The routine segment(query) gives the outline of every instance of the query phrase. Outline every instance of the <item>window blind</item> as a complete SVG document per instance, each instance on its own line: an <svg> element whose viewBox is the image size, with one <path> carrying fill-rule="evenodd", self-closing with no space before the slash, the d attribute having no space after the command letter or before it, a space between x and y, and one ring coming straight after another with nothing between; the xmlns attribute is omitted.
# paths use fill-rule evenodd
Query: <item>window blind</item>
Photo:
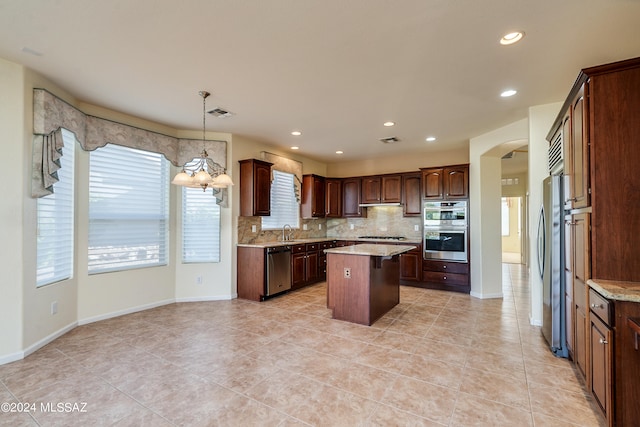
<svg viewBox="0 0 640 427"><path fill-rule="evenodd" d="M162 265L167 264L169 199L169 162L160 154L109 144L90 153L89 200L89 232L88 269L90 274Z"/></svg>
<svg viewBox="0 0 640 427"><path fill-rule="evenodd" d="M68 279L73 276L74 243L74 171L75 135L69 131L62 128L62 135L64 143L62 151L61 166L57 173L59 180L54 186L54 193L37 199L36 285L38 287Z"/></svg>
<svg viewBox="0 0 640 427"><path fill-rule="evenodd" d="M271 203L271 215L262 217L262 229L281 229L285 224L289 224L293 228L299 228L299 207L295 195L295 188L294 175L289 173L273 170L273 180L271 186L271 193L270 197Z"/></svg>
<svg viewBox="0 0 640 427"><path fill-rule="evenodd" d="M220 208L209 187L205 192L198 188L182 187L182 263L220 262Z"/></svg>

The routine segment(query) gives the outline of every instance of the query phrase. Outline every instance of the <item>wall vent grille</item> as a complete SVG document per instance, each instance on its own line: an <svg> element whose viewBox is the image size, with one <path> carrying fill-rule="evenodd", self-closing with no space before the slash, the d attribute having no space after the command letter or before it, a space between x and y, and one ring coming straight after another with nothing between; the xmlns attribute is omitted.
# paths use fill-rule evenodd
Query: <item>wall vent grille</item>
<svg viewBox="0 0 640 427"><path fill-rule="evenodd" d="M563 142L562 133L559 131L557 137L551 142L548 153L548 164L550 175L558 174L563 171L564 167L564 161Z"/></svg>

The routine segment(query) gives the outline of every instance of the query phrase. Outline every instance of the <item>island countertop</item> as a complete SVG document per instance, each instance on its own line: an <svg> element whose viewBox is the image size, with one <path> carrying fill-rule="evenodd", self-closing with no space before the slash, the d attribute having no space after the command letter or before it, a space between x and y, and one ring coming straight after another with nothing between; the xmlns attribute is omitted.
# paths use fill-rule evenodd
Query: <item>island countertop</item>
<svg viewBox="0 0 640 427"><path fill-rule="evenodd" d="M411 250L416 248L416 246L402 245L369 244L358 244L356 245L332 248L323 250L326 253L369 256L394 256Z"/></svg>
<svg viewBox="0 0 640 427"><path fill-rule="evenodd" d="M611 300L635 302L640 303L640 282L629 282L595 279L587 280L587 284L603 296Z"/></svg>

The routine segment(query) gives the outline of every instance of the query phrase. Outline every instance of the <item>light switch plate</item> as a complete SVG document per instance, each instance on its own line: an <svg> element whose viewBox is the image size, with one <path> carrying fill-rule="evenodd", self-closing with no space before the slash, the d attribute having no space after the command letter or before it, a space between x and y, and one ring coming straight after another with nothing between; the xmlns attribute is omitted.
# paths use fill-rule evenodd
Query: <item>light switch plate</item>
<svg viewBox="0 0 640 427"><path fill-rule="evenodd" d="M421 226L417 225L414 225L414 231L419 231L419 227Z"/></svg>
<svg viewBox="0 0 640 427"><path fill-rule="evenodd" d="M258 232L257 231L257 227L256 225L252 225L251 227L251 231L254 233Z"/></svg>
<svg viewBox="0 0 640 427"><path fill-rule="evenodd" d="M303 230L308 230L308 225L307 224L303 224Z"/></svg>

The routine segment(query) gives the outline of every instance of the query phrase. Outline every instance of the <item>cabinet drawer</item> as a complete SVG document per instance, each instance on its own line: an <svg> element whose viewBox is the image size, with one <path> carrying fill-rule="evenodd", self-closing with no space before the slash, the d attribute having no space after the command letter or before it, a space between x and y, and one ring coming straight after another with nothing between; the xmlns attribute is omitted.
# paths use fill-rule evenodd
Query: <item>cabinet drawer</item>
<svg viewBox="0 0 640 427"><path fill-rule="evenodd" d="M592 289L590 289L589 292L590 310L595 314L608 326L612 325L611 307L609 301L607 300L598 293Z"/></svg>
<svg viewBox="0 0 640 427"><path fill-rule="evenodd" d="M292 253L298 253L305 252L306 250L306 246L307 245L303 244L292 245Z"/></svg>
<svg viewBox="0 0 640 427"><path fill-rule="evenodd" d="M320 242L319 245L321 250L332 248L336 246L334 241L328 241L326 242Z"/></svg>
<svg viewBox="0 0 640 427"><path fill-rule="evenodd" d="M423 281L426 282L455 285L460 285L464 286L468 285L468 280L469 276L466 274L461 274L440 272L428 271L423 271Z"/></svg>
<svg viewBox="0 0 640 427"><path fill-rule="evenodd" d="M312 251L317 251L318 247L318 243L307 243L306 246L306 250L307 252Z"/></svg>
<svg viewBox="0 0 640 427"><path fill-rule="evenodd" d="M468 264L466 263L447 262L439 261L423 260L423 270L438 272L456 273L463 274L468 274Z"/></svg>

